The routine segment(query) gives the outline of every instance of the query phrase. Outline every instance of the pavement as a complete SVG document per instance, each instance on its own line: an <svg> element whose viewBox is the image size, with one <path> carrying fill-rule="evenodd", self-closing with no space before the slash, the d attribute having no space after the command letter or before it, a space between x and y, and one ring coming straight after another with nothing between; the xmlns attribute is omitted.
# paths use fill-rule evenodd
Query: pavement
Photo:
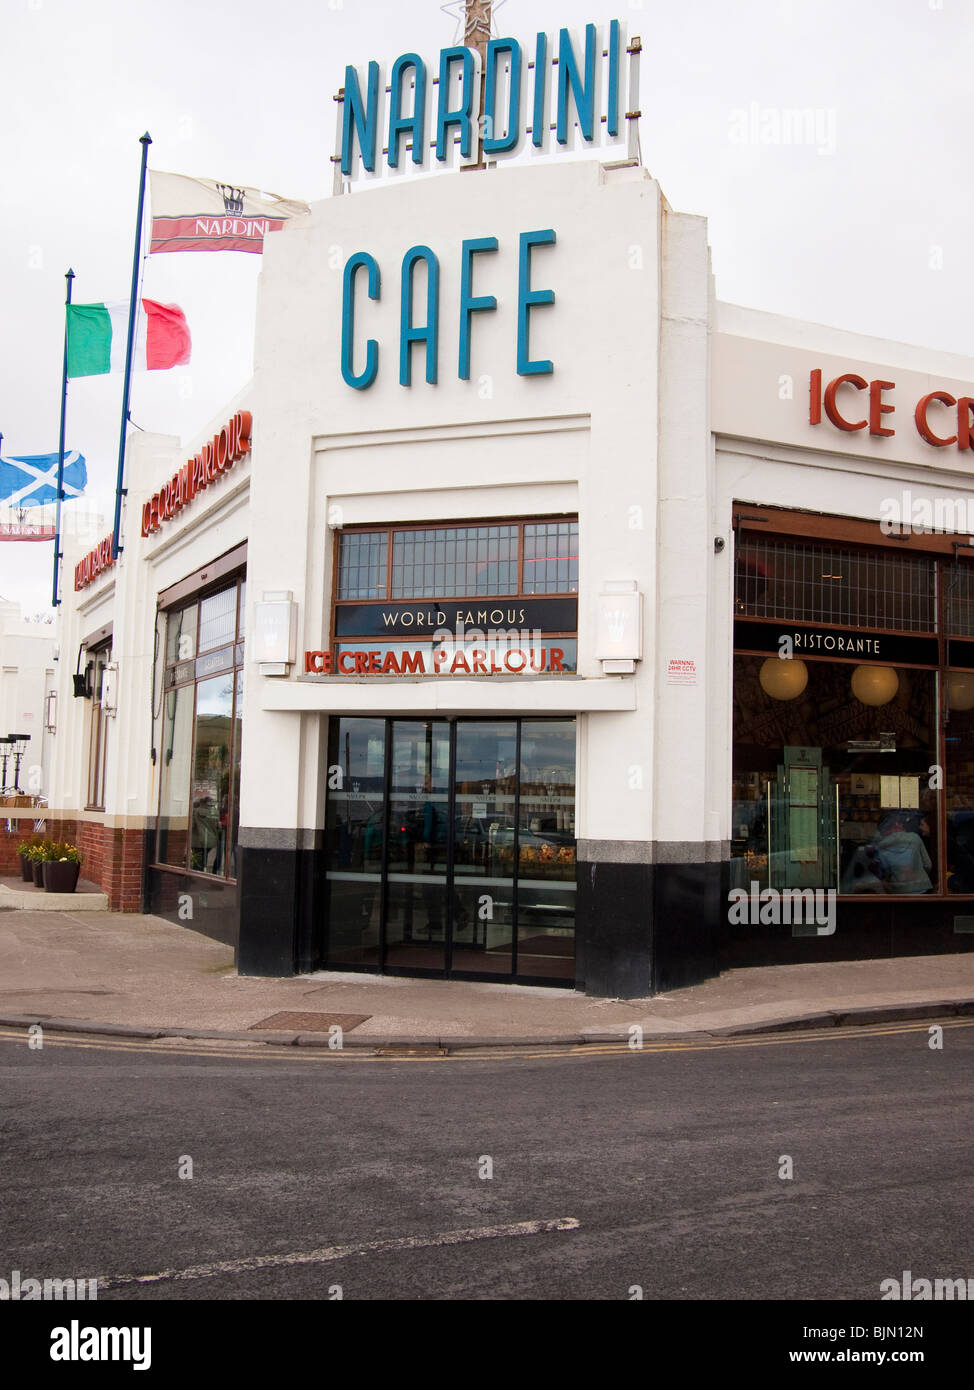
<svg viewBox="0 0 974 1390"><path fill-rule="evenodd" d="M343 1046L421 1046L460 1047L629 1041L637 1024L645 1038L686 1038L974 1014L974 953L729 970L704 984L645 999L594 999L569 990L502 984L428 980L321 971L281 980L237 976L230 947L154 916L105 912L0 909L0 1025L25 1026L35 1022L63 1030L148 1037L169 1036L227 1038L259 1042L328 1046L331 1025L341 1026Z"/></svg>

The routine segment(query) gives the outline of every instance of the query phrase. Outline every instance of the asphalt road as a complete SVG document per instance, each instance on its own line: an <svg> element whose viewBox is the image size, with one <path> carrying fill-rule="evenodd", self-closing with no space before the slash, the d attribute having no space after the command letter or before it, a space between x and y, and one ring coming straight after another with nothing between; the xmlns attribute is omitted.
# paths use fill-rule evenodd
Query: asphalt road
<svg viewBox="0 0 974 1390"><path fill-rule="evenodd" d="M925 1025L734 1042L692 1049L509 1058L375 1059L347 1056L202 1055L204 1046L107 1045L79 1039L30 1051L25 1039L0 1037L0 1277L100 1277L99 1300L327 1299L339 1286L344 1299L627 1300L638 1286L646 1300L879 1299L881 1280L901 1276L974 1277L974 1026L946 1025L942 1050L931 1050ZM780 1177L786 1155L794 1177Z"/></svg>

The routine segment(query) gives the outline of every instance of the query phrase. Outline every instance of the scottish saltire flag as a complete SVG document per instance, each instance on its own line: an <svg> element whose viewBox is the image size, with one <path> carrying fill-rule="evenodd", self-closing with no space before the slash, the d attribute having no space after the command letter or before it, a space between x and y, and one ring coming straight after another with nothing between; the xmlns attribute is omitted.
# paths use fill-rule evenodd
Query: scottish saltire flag
<svg viewBox="0 0 974 1390"><path fill-rule="evenodd" d="M57 480L59 453L41 455L0 458L0 501L11 507L28 507L57 501ZM87 481L86 460L77 450L65 451L64 462L63 489L65 501L83 494Z"/></svg>

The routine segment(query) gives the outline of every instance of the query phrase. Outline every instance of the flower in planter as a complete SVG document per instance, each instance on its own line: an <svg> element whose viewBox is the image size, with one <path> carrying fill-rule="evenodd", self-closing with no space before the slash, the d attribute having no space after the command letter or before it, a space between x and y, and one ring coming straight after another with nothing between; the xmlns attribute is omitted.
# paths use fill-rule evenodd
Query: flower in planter
<svg viewBox="0 0 974 1390"><path fill-rule="evenodd" d="M67 842L50 842L50 852L48 859L63 862L82 863L82 858L80 852L76 846Z"/></svg>

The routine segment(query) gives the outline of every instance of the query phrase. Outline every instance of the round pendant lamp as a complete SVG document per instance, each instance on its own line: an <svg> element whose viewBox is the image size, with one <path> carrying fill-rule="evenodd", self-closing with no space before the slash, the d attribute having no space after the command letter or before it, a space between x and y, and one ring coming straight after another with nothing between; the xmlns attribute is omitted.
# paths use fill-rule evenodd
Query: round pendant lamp
<svg viewBox="0 0 974 1390"><path fill-rule="evenodd" d="M899 690L899 676L893 668L863 664L856 667L851 678L851 687L854 697L862 703L874 707L882 706L890 702Z"/></svg>
<svg viewBox="0 0 974 1390"><path fill-rule="evenodd" d="M949 673L947 680L947 696L949 708L959 711L966 711L974 708L974 673Z"/></svg>
<svg viewBox="0 0 974 1390"><path fill-rule="evenodd" d="M801 659L782 659L778 657L769 657L763 663L759 671L759 680L762 688L771 698L782 701L789 701L795 699L803 693L808 683L808 668Z"/></svg>

